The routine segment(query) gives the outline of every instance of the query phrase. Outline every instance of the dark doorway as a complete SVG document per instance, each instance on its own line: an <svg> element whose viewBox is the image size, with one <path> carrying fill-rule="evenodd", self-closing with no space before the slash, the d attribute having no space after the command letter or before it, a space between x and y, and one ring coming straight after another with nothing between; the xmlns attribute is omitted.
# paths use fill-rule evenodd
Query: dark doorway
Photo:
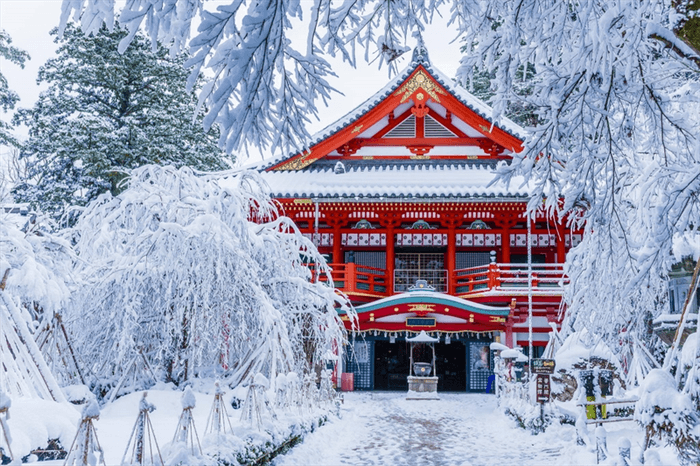
<svg viewBox="0 0 700 466"><path fill-rule="evenodd" d="M375 340L374 390L407 390L407 377L409 373L410 345L403 339L396 339L394 344L387 340ZM466 349L463 343L454 340L449 344L439 343L435 344L437 374L439 379L438 384L438 391L466 391Z"/></svg>
<svg viewBox="0 0 700 466"><path fill-rule="evenodd" d="M409 369L410 349L410 345L404 340L396 339L394 344L387 340L375 342L375 364L374 366L375 380L374 390L408 390L407 379Z"/></svg>
<svg viewBox="0 0 700 466"><path fill-rule="evenodd" d="M450 344L436 343L437 369L437 373L439 378L438 387L438 391L466 391L466 350L465 346L462 342L453 340Z"/></svg>

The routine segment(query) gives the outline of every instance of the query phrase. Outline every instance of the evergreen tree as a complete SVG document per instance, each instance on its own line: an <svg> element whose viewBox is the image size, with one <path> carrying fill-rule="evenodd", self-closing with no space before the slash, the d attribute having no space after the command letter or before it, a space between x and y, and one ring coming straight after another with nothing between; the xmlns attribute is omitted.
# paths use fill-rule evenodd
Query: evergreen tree
<svg viewBox="0 0 700 466"><path fill-rule="evenodd" d="M9 35L4 31L0 30L0 58L20 66L24 68L24 62L30 57L26 52L11 46L12 41ZM6 78L0 72L0 108L5 112L12 110L20 97L13 91L9 89ZM5 145L10 145L17 146L18 142L12 135L10 131L11 127L7 122L0 120L0 146Z"/></svg>
<svg viewBox="0 0 700 466"><path fill-rule="evenodd" d="M39 71L38 82L49 84L49 89L42 93L34 108L20 110L15 119L29 126L29 138L20 155L28 160L28 179L16 186L14 192L17 199L58 217L66 212L68 206L82 206L107 190L116 196L123 188L121 182L131 169L150 163L180 166L186 165L201 170L223 169L223 154L217 147L218 135L215 130L203 131L201 117L193 118L196 113L197 99L195 93L186 90L187 72L183 69L184 56L171 57L166 49L158 45L152 51L150 42L137 34L130 48L120 55L116 47L127 31L116 26L112 32L103 27L97 34L87 35L69 24L62 38L55 39L59 46L56 57L48 61Z"/></svg>

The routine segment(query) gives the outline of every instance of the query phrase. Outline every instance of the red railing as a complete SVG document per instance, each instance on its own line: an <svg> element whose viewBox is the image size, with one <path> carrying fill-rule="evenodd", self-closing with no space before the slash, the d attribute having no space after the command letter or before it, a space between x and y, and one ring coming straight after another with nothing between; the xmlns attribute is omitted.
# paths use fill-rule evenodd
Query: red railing
<svg viewBox="0 0 700 466"><path fill-rule="evenodd" d="M528 290L528 268L526 264L501 264L493 263L488 265L455 270L452 281L452 289L456 295L462 295L489 290L494 291L512 292L518 289ZM564 276L563 269L563 264L532 264L532 287L538 291L561 291L564 284L568 283L568 277Z"/></svg>
<svg viewBox="0 0 700 466"><path fill-rule="evenodd" d="M351 263L345 264L330 264L335 287L341 290L347 294L364 294L376 296L386 296L390 295L386 271L387 270Z"/></svg>
<svg viewBox="0 0 700 466"><path fill-rule="evenodd" d="M528 272L526 264L505 264L493 263L487 265L455 270L449 278L449 284L446 288L451 295L463 296L488 291L509 294L521 290L525 292L528 288ZM345 264L329 264L332 269L332 275L335 287L350 295L373 297L384 297L407 290L400 289L392 290L386 270L352 263ZM561 292L564 284L568 283L568 278L563 273L563 264L532 264L532 287L537 292ZM321 276L321 280L325 282L326 278Z"/></svg>

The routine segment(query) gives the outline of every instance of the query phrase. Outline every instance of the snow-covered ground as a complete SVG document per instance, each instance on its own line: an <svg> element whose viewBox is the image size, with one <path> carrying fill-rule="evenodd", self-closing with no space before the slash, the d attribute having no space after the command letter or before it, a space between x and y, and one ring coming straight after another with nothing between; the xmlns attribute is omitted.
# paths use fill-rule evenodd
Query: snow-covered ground
<svg viewBox="0 0 700 466"><path fill-rule="evenodd" d="M13 440L13 451L19 458L27 455L31 449L45 446L48 438L58 438L66 450L72 445L82 408L66 403L61 404L28 399L19 399L12 402L11 415L8 423ZM277 420L273 421L268 413L264 414L261 431L241 419L242 409L232 409L231 400L234 396L243 399L248 389L241 388L237 390L227 390L223 398L235 438L229 446L237 451L238 447L245 450L247 441L256 446L269 442L273 445L278 445L291 435L295 435L320 419L328 411L318 408L295 408L284 410L276 410ZM94 423L107 466L120 465L136 421L143 392L134 392L102 407L99 419ZM168 444L172 441L182 410L182 392L166 384L160 384L155 388L148 390L148 401L157 407L150 415L154 433L165 463L172 464L172 450ZM210 384L201 384L194 393L196 405L192 412L197 432L204 451L219 451L214 437L205 433L214 397ZM38 463L48 466L64 465L64 460ZM185 461L197 461L192 458Z"/></svg>
<svg viewBox="0 0 700 466"><path fill-rule="evenodd" d="M403 392L346 392L340 419L334 418L326 425L305 437L304 441L284 456L279 457L274 461L275 466L320 465L502 465L595 465L595 453L584 446L577 445L575 427L568 425L552 425L542 434L534 435L520 428L498 408L495 396L479 394L441 394L439 401L407 401ZM617 438L622 435L635 437L640 433L633 423L608 424L610 450L616 450ZM632 456L638 455L641 447L633 442Z"/></svg>
<svg viewBox="0 0 700 466"><path fill-rule="evenodd" d="M305 435L303 442L273 461L274 466L397 465L411 464L428 465L558 465L590 465L596 463L593 449L576 443L576 430L572 425L552 424L544 433L533 435L504 414L493 395L459 393L440 394L440 400L408 401L405 392L352 392L343 394L344 401L339 412L340 416L330 415L326 424ZM69 425L77 421L78 409L66 404L64 411L57 412L55 405L45 407L39 403L24 403L18 400L11 409L10 427L15 437L17 450L27 441L37 446L43 444L46 437L59 438L67 449L76 431ZM120 464L137 415L142 391L123 397L104 407L96 424L99 440L104 450L107 466ZM323 413L301 415L298 410L278 411L278 419L274 426L268 416L262 429L276 434L261 432L240 421L241 411L230 409L230 399L234 394L230 391L225 397L231 422L238 438L250 437L255 444L271 441L276 445L291 433L290 426L308 423ZM148 400L158 407L151 415L155 434L165 458L181 411L180 392L163 386L149 391ZM625 437L631 439L633 464L637 464L643 433L637 424L631 422L607 423L609 459L602 464L614 465L618 439ZM198 433L202 438L214 395L199 391L195 393L197 405L193 412ZM678 465L672 448L654 448L664 465ZM42 428L22 428L30 420ZM42 463L46 465L63 465L63 460ZM591 425L588 434L594 440L594 429ZM25 438L27 432L33 432L35 439Z"/></svg>

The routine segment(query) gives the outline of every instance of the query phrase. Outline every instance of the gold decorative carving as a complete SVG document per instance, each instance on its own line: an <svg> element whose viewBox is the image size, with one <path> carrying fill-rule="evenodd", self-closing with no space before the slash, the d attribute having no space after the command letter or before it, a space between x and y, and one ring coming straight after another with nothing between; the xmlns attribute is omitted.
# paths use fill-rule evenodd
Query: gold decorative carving
<svg viewBox="0 0 700 466"><path fill-rule="evenodd" d="M359 124L361 125L358 125L353 129L351 133L355 133L360 132L363 126L363 124Z"/></svg>
<svg viewBox="0 0 700 466"><path fill-rule="evenodd" d="M439 103L440 101L438 94L446 95L444 91L421 70L415 74L415 75L396 91L395 95L403 94L401 101L401 103L405 102L418 88L422 88L435 102Z"/></svg>
<svg viewBox="0 0 700 466"><path fill-rule="evenodd" d="M296 156L284 164L274 169L274 171L295 171L300 170L304 168L314 162L314 159L310 158L311 153L310 152Z"/></svg>
<svg viewBox="0 0 700 466"><path fill-rule="evenodd" d="M408 312L415 312L421 317L430 312L435 312L435 304L428 304L420 303L418 304L410 304L409 307Z"/></svg>

